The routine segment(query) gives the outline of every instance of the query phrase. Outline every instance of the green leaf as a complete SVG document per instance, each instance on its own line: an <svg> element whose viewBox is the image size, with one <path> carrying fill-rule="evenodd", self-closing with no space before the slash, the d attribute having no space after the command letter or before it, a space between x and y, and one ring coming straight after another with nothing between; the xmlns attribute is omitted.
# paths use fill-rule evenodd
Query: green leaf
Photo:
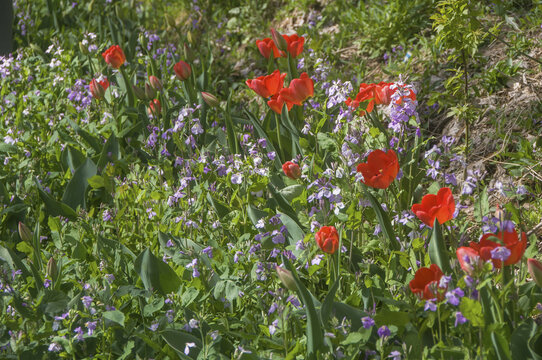
<svg viewBox="0 0 542 360"><path fill-rule="evenodd" d="M163 331L162 330L161 335L168 345L178 352L183 358L186 358L184 351L188 343L193 343L197 346L190 348L189 357L195 360L201 350L202 345L200 339L192 335L182 331L178 330L171 329L167 329Z"/></svg>
<svg viewBox="0 0 542 360"><path fill-rule="evenodd" d="M213 198L210 194L211 193L207 193L206 196L207 199L211 205L215 210L220 219L224 218L226 216L231 213L231 211L229 207L227 207L227 205L221 201Z"/></svg>
<svg viewBox="0 0 542 360"><path fill-rule="evenodd" d="M324 348L323 337L323 332L319 318L315 308L312 294L307 289L298 277L296 270L287 257L282 256L283 261L289 271L291 271L292 275L297 286L299 296L306 308L307 318L307 324L306 328L307 336L307 359L316 359L317 353L320 350Z"/></svg>
<svg viewBox="0 0 542 360"><path fill-rule="evenodd" d="M325 298L320 311L321 311L321 315L322 323L323 323L325 327L330 319L332 308L334 301L335 295L339 287L340 281L340 276L339 278L338 276L333 285L328 293Z"/></svg>
<svg viewBox="0 0 542 360"><path fill-rule="evenodd" d="M55 217L60 215L65 217L71 220L76 220L77 216L76 212L69 206L54 199L47 193L43 189L39 183L37 179L35 179L35 183L38 189L39 196L45 204L47 210L51 216Z"/></svg>
<svg viewBox="0 0 542 360"><path fill-rule="evenodd" d="M101 171L104 168L108 161L113 160L119 158L119 152L120 154L119 145L117 138L114 134L111 134L107 141L103 147L101 154L97 164L97 168Z"/></svg>
<svg viewBox="0 0 542 360"><path fill-rule="evenodd" d="M289 202L291 202L296 198L302 194L304 189L305 189L305 186L298 184L294 184L296 185L291 185L284 188L280 190L280 192L285 199Z"/></svg>
<svg viewBox="0 0 542 360"><path fill-rule="evenodd" d="M290 244L296 244L298 240L303 240L305 236L305 232L303 230L296 221L295 221L289 216L280 212L276 212L280 217L281 221L284 225L288 231L287 236L290 240Z"/></svg>
<svg viewBox="0 0 542 360"><path fill-rule="evenodd" d="M531 353L531 354L535 360L542 360L542 332L539 331L539 332L530 338L528 343L528 347Z"/></svg>
<svg viewBox="0 0 542 360"><path fill-rule="evenodd" d="M65 170L69 168L72 172L76 170L85 160L85 156L78 150L74 148L69 144L62 153L61 158L62 164Z"/></svg>
<svg viewBox="0 0 542 360"><path fill-rule="evenodd" d="M86 210L86 190L88 186L88 179L96 175L97 171L97 167L91 159L87 158L85 162L79 167L78 167L66 188L62 200L62 202L76 210L79 205Z"/></svg>
<svg viewBox="0 0 542 360"><path fill-rule="evenodd" d="M135 270L139 275L146 289L150 291L155 290L164 295L177 291L181 284L181 280L174 270L167 264L152 254L148 248L139 255L135 261Z"/></svg>
<svg viewBox="0 0 542 360"><path fill-rule="evenodd" d="M477 327L484 327L484 320L482 310L482 305L478 301L465 297L461 298L460 308L459 306L461 312L464 316L466 318L470 321L471 325Z"/></svg>
<svg viewBox="0 0 542 360"><path fill-rule="evenodd" d="M531 319L529 319L517 327L512 334L510 340L512 359L528 359L531 353L528 347L528 343L531 338L536 334L537 326L535 322Z"/></svg>
<svg viewBox="0 0 542 360"><path fill-rule="evenodd" d="M491 338L493 346L494 349L496 353L499 360L507 360L511 359L509 346L506 339L500 334L495 331L491 333Z"/></svg>
<svg viewBox="0 0 542 360"><path fill-rule="evenodd" d="M366 196L370 202L372 207L374 210L380 225L382 231L387 239L390 246L391 250L396 251L400 251L400 245L397 240L387 213L383 210L380 204L376 199L369 191L365 191Z"/></svg>
<svg viewBox="0 0 542 360"><path fill-rule="evenodd" d="M106 319L118 324L123 327L124 327L125 316L124 313L118 310L114 310L112 311L107 311L103 313L103 317Z"/></svg>
<svg viewBox="0 0 542 360"><path fill-rule="evenodd" d="M445 274L451 274L452 271L450 265L448 254L442 233L441 226L436 218L435 219L432 232L431 237L428 248L428 251L431 262L438 265Z"/></svg>

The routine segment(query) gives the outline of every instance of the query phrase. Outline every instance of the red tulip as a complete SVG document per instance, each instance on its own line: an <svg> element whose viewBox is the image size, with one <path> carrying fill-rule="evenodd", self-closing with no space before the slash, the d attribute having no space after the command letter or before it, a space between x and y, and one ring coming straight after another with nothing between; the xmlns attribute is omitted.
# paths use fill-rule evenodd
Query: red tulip
<svg viewBox="0 0 542 360"><path fill-rule="evenodd" d="M504 246L511 252L510 256L504 261L504 265L511 265L520 261L524 253L527 246L527 236L523 231L520 241L516 231L502 231L496 234L484 234L478 243L474 242L470 242L469 246L479 253L482 260L486 261L491 260L496 268L502 268L502 261L497 259L493 259L491 255L492 250L500 246ZM489 238L498 238L502 244L496 242Z"/></svg>
<svg viewBox="0 0 542 360"><path fill-rule="evenodd" d="M327 253L332 254L338 249L339 243L339 237L336 228L333 226L323 226L315 235L315 239L317 243L321 250Z"/></svg>
<svg viewBox="0 0 542 360"><path fill-rule="evenodd" d="M370 113L373 109L375 104L375 90L376 84L370 84L362 83L360 85L360 89L354 100L349 97L346 101L345 100L346 105L351 107L355 109L359 107L360 103L368 101L366 109L362 111L362 115L366 112Z"/></svg>
<svg viewBox="0 0 542 360"><path fill-rule="evenodd" d="M301 170L298 164L294 163L290 161L286 161L282 166L282 168L286 176L292 179L298 179L301 175Z"/></svg>
<svg viewBox="0 0 542 360"><path fill-rule="evenodd" d="M277 94L276 94L267 102L268 106L275 112L281 115L284 103L286 103L288 111L290 111L294 104L290 102L284 100L284 98Z"/></svg>
<svg viewBox="0 0 542 360"><path fill-rule="evenodd" d="M416 271L414 279L410 281L409 285L412 292L420 298L427 300L431 300L436 298L438 302L439 301L443 300L445 291L439 291L439 282L444 273L442 271L437 264L431 264L429 268L423 267Z"/></svg>
<svg viewBox="0 0 542 360"><path fill-rule="evenodd" d="M106 90L109 86L109 82L106 77L104 80L100 81L95 80L97 79L92 79L89 86L92 96L97 99L102 99L104 96Z"/></svg>
<svg viewBox="0 0 542 360"><path fill-rule="evenodd" d="M256 40L256 44L261 54L267 59L269 59L272 51L273 53L273 57L276 58L281 57L281 53L278 49L274 42L271 38L267 38L260 40Z"/></svg>
<svg viewBox="0 0 542 360"><path fill-rule="evenodd" d="M285 40L286 40L287 46L287 51L290 53L291 57L295 58L300 55L300 54L303 50L304 42L305 41L304 37L301 37L296 34L292 34L294 35L282 35Z"/></svg>
<svg viewBox="0 0 542 360"><path fill-rule="evenodd" d="M483 262L478 251L470 247L461 247L456 250L456 253L460 266L467 274L472 276L474 274L483 267Z"/></svg>
<svg viewBox="0 0 542 360"><path fill-rule="evenodd" d="M365 112L369 113L373 110L375 105L389 105L393 94L397 91L397 84L392 88L393 83L381 82L377 84L368 84L364 83L360 84L360 88L358 93L354 99L348 98L345 102L346 105L355 109L358 108L361 103L368 102L365 111L362 111L362 116ZM409 88L409 95L405 96L412 100L416 100L416 94ZM402 97L395 102L399 105L402 101Z"/></svg>
<svg viewBox="0 0 542 360"><path fill-rule="evenodd" d="M538 285L538 286L542 287L542 262L541 264L538 260L531 258L530 257L527 261L528 270L531 275L533 279Z"/></svg>
<svg viewBox="0 0 542 360"><path fill-rule="evenodd" d="M174 71L177 77L180 81L184 81L188 79L190 77L191 73L191 68L189 64L181 60L182 61L180 61L174 65Z"/></svg>
<svg viewBox="0 0 542 360"><path fill-rule="evenodd" d="M429 227L433 227L435 217L441 225L442 224L451 219L455 210L455 202L450 188L445 187L440 189L436 195L432 194L428 194L423 197L421 204L414 204L411 209L416 216Z"/></svg>
<svg viewBox="0 0 542 360"><path fill-rule="evenodd" d="M253 79L246 80L247 86L253 90L259 95L265 98L270 97L278 93L283 87L284 80L287 74L280 74L280 70L275 70L271 75L263 76Z"/></svg>
<svg viewBox="0 0 542 360"><path fill-rule="evenodd" d="M368 186L380 189L386 189L393 181L396 178L399 171L399 162L396 153L390 149L387 153L381 150L374 150L369 155L366 163L360 163L357 167L357 172L362 173L364 179L362 182Z"/></svg>
<svg viewBox="0 0 542 360"><path fill-rule="evenodd" d="M306 72L303 72L298 79L294 79L290 82L289 87L284 89L280 90L280 96L284 98L284 100L292 103L296 105L302 105L302 102L306 100L308 97L312 97L314 93L314 81L310 78Z"/></svg>
<svg viewBox="0 0 542 360"><path fill-rule="evenodd" d="M126 59L124 54L122 50L119 45L114 45L105 51L102 55L106 63L112 67L116 69L117 69L124 63Z"/></svg>
<svg viewBox="0 0 542 360"><path fill-rule="evenodd" d="M156 116L160 115L161 111L161 104L159 100L158 99L154 99L150 102L149 106L149 110L150 114L152 114Z"/></svg>

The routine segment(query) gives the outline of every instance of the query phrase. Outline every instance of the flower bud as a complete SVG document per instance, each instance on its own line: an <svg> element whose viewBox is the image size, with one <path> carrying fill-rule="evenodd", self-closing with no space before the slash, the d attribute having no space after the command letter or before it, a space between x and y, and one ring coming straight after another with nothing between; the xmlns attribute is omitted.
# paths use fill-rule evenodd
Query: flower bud
<svg viewBox="0 0 542 360"><path fill-rule="evenodd" d="M217 97L210 93L206 92L201 92L203 99L210 107L218 107L220 104L219 99L218 101Z"/></svg>
<svg viewBox="0 0 542 360"><path fill-rule="evenodd" d="M292 273L288 270L276 265L275 268L278 276L287 289L294 291L296 291L297 287L294 279Z"/></svg>
<svg viewBox="0 0 542 360"><path fill-rule="evenodd" d="M92 79L89 86L90 91L93 97L99 100L104 98L105 92L105 91L108 86L108 81L106 87L103 86L107 83L103 82L100 82L95 79Z"/></svg>
<svg viewBox="0 0 542 360"><path fill-rule="evenodd" d="M53 257L51 257L48 262L47 265L47 276L51 279L55 279L57 275L58 272L58 268L56 262Z"/></svg>
<svg viewBox="0 0 542 360"><path fill-rule="evenodd" d="M89 54L88 48L81 43L83 42L79 42L79 48L82 54L87 55Z"/></svg>
<svg viewBox="0 0 542 360"><path fill-rule="evenodd" d="M538 285L538 286L542 287L542 263L537 260L533 258L529 258L527 261L528 270L530 274L533 279Z"/></svg>
<svg viewBox="0 0 542 360"><path fill-rule="evenodd" d="M30 230L24 223L20 222L18 224L18 229L19 235L22 241L27 241L25 242L31 243L32 239L32 234Z"/></svg>
<svg viewBox="0 0 542 360"><path fill-rule="evenodd" d="M195 36L191 33L193 32L188 31L187 34L187 39L190 44L194 44L195 42Z"/></svg>
<svg viewBox="0 0 542 360"><path fill-rule="evenodd" d="M274 42L278 49L283 51L287 51L288 45L286 39L278 32L275 29L271 28L272 38Z"/></svg>
<svg viewBox="0 0 542 360"><path fill-rule="evenodd" d="M153 75L149 76L149 82L152 88L157 91L161 91L163 88L161 81L156 77L156 76Z"/></svg>
<svg viewBox="0 0 542 360"><path fill-rule="evenodd" d="M296 164L290 161L286 161L282 166L283 171L286 176L294 180L300 178L301 174L301 170L298 164Z"/></svg>
<svg viewBox="0 0 542 360"><path fill-rule="evenodd" d="M144 90L139 87L132 85L132 86L134 93L139 100L146 100L147 98Z"/></svg>
<svg viewBox="0 0 542 360"><path fill-rule="evenodd" d="M159 100L158 99L154 99L150 102L149 107L149 113L150 115L159 116L161 113L161 104Z"/></svg>
<svg viewBox="0 0 542 360"><path fill-rule="evenodd" d="M148 96L146 97L151 99L154 98L156 96L156 92L147 82L145 85L145 95Z"/></svg>
<svg viewBox="0 0 542 360"><path fill-rule="evenodd" d="M191 73L191 68L189 64L181 60L182 61L180 61L174 65L174 71L176 75L179 80L184 81L188 79L190 77Z"/></svg>

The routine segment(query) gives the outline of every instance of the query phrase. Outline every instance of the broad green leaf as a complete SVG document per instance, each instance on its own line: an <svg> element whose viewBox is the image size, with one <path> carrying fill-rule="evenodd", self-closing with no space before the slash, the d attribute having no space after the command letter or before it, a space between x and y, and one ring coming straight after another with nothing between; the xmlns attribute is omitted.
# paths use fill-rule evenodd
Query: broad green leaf
<svg viewBox="0 0 542 360"><path fill-rule="evenodd" d="M87 158L85 162L76 170L66 188L62 200L62 202L76 210L79 205L86 210L86 190L88 186L88 179L96 175L97 171L97 167L91 159Z"/></svg>
<svg viewBox="0 0 542 360"><path fill-rule="evenodd" d="M340 276L339 278L338 276L333 285L328 293L325 298L320 311L321 313L321 318L324 325L325 327L330 319L332 308L334 301L335 295L339 287L340 281Z"/></svg>
<svg viewBox="0 0 542 360"><path fill-rule="evenodd" d="M510 340L511 354L513 359L527 359L531 354L528 345L529 340L536 334L537 326L535 322L531 319L529 319L517 327L512 334Z"/></svg>
<svg viewBox="0 0 542 360"><path fill-rule="evenodd" d="M539 330L537 334L536 334L530 338L528 343L528 347L531 353L531 354L535 360L542 360L542 332Z"/></svg>
<svg viewBox="0 0 542 360"><path fill-rule="evenodd" d="M62 153L61 158L62 164L65 170L69 168L73 173L84 161L86 157L78 150L74 148L69 144Z"/></svg>
<svg viewBox="0 0 542 360"><path fill-rule="evenodd" d="M441 226L435 217L435 220L428 248L428 252L432 263L437 264L445 274L451 274L452 272L445 243L443 238Z"/></svg>
<svg viewBox="0 0 542 360"><path fill-rule="evenodd" d="M495 331L491 333L491 339L493 347L497 356L498 360L511 360L509 345L506 339L500 334Z"/></svg>
<svg viewBox="0 0 542 360"><path fill-rule="evenodd" d="M189 348L189 358L196 359L198 355L201 350L202 345L200 339L192 335L182 331L173 329L167 329L161 332L162 338L175 350L184 358L186 358L184 351L188 344L192 343L196 346Z"/></svg>
<svg viewBox="0 0 542 360"><path fill-rule="evenodd" d="M106 319L116 323L123 327L124 327L125 316L124 313L118 310L114 310L112 311L107 311L103 313L103 317Z"/></svg>
<svg viewBox="0 0 542 360"><path fill-rule="evenodd" d="M307 359L316 359L318 351L324 348L323 337L323 332L319 318L315 308L312 294L307 289L298 277L296 270L287 257L282 256L283 261L289 271L291 271L292 275L297 286L299 296L306 308L307 318L307 324L306 328L307 336Z"/></svg>
<svg viewBox="0 0 542 360"><path fill-rule="evenodd" d="M114 134L111 134L107 141L103 147L100 157L97 164L97 167L100 171L104 169L105 165L110 161L119 158L119 152L120 154L119 145L117 138Z"/></svg>
<svg viewBox="0 0 542 360"><path fill-rule="evenodd" d="M37 179L35 179L35 183L38 189L39 196L45 204L47 210L51 216L55 217L60 215L65 217L71 220L76 220L77 216L76 212L72 208L65 204L54 199L47 193L43 189L39 183Z"/></svg>
<svg viewBox="0 0 542 360"><path fill-rule="evenodd" d="M484 319L482 311L482 305L477 301L466 297L462 297L459 308L461 312L464 316L466 318L470 321L471 325L477 327L484 327Z"/></svg>
<svg viewBox="0 0 542 360"><path fill-rule="evenodd" d="M181 283L181 280L174 270L167 264L153 255L149 249L147 249L139 255L135 261L135 270L139 275L146 289L150 291L157 290L162 296L177 291Z"/></svg>
<svg viewBox="0 0 542 360"><path fill-rule="evenodd" d="M296 185L291 185L284 188L279 191L288 202L291 202L296 198L302 194L304 189L306 187L300 184L294 184Z"/></svg>
<svg viewBox="0 0 542 360"><path fill-rule="evenodd" d="M290 239L290 244L294 244L298 241L304 239L305 235L303 229L299 226L297 222L293 220L290 216L280 212L276 212L280 217L281 221L284 225L288 231L287 237Z"/></svg>

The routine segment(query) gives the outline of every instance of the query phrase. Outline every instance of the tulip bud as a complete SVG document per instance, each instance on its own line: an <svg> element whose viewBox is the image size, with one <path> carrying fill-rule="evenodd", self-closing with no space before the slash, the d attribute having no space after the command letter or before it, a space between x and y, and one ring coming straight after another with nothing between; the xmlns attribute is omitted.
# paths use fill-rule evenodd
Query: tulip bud
<svg viewBox="0 0 542 360"><path fill-rule="evenodd" d="M25 241L31 243L32 239L32 234L30 230L24 223L20 222L18 224L18 229L19 235L22 241Z"/></svg>
<svg viewBox="0 0 542 360"><path fill-rule="evenodd" d="M94 79L90 82L89 89L90 87L90 91L93 97L99 100L104 98L105 93L105 89L99 82Z"/></svg>
<svg viewBox="0 0 542 360"><path fill-rule="evenodd" d="M134 93L139 100L146 100L147 98L147 97L144 90L139 87L132 85L132 86Z"/></svg>
<svg viewBox="0 0 542 360"><path fill-rule="evenodd" d="M89 54L88 48L81 43L83 42L79 42L79 47L82 54L87 55Z"/></svg>
<svg viewBox="0 0 542 360"><path fill-rule="evenodd" d="M274 42L278 49L283 51L287 51L288 46L287 42L281 34L275 30L276 29L271 28L272 38Z"/></svg>
<svg viewBox="0 0 542 360"><path fill-rule="evenodd" d="M145 35L144 34L140 34L139 37L139 41L143 48L146 48L147 46L147 39Z"/></svg>
<svg viewBox="0 0 542 360"><path fill-rule="evenodd" d="M218 101L217 97L210 93L206 92L201 92L203 99L210 107L218 107L220 104L219 99Z"/></svg>
<svg viewBox="0 0 542 360"><path fill-rule="evenodd" d="M159 116L161 112L161 104L159 100L158 99L154 99L150 102L149 107L149 114L152 115Z"/></svg>
<svg viewBox="0 0 542 360"><path fill-rule="evenodd" d="M149 82L153 89L157 91L161 91L163 88L161 81L160 81L156 76L153 75L149 76Z"/></svg>
<svg viewBox="0 0 542 360"><path fill-rule="evenodd" d="M189 64L181 60L182 61L180 61L174 65L174 71L176 75L179 80L184 81L188 79L190 77L191 73L191 68Z"/></svg>
<svg viewBox="0 0 542 360"><path fill-rule="evenodd" d="M294 279L292 273L288 270L276 265L275 268L278 276L287 289L294 291L296 291L297 287Z"/></svg>
<svg viewBox="0 0 542 360"><path fill-rule="evenodd" d="M187 39L190 44L194 44L195 40L195 36L189 31L187 33Z"/></svg>
<svg viewBox="0 0 542 360"><path fill-rule="evenodd" d="M150 85L146 83L145 86L145 96L146 94L147 98L151 98L151 99L155 97L156 96L156 92Z"/></svg>
<svg viewBox="0 0 542 360"><path fill-rule="evenodd" d="M528 270L531 275L533 279L538 285L538 286L542 287L542 263L535 259L531 258L530 257L527 261Z"/></svg>
<svg viewBox="0 0 542 360"><path fill-rule="evenodd" d="M51 279L55 279L57 275L58 272L58 268L56 262L53 257L51 257L48 262L47 265L47 276Z"/></svg>
<svg viewBox="0 0 542 360"><path fill-rule="evenodd" d="M286 176L294 180L300 178L301 174L301 170L298 164L296 164L290 161L286 162L282 166L283 171Z"/></svg>

